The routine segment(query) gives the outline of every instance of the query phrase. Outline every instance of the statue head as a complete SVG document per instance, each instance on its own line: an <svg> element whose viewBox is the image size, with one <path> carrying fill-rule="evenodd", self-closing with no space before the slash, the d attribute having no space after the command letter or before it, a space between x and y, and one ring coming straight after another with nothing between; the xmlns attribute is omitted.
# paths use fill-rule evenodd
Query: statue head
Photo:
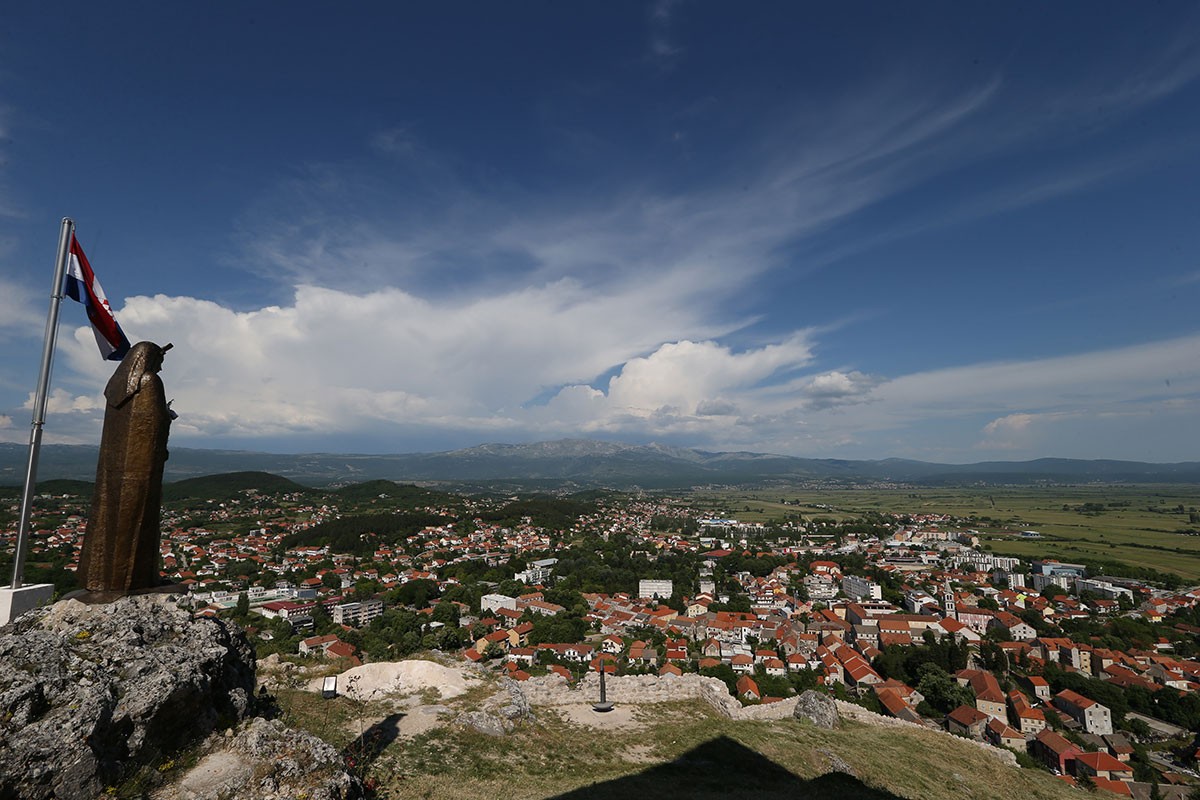
<svg viewBox="0 0 1200 800"><path fill-rule="evenodd" d="M112 407L121 406L141 389L145 377L161 371L164 353L171 348L171 344L161 347L153 342L143 341L132 346L111 378L105 390L105 398Z"/></svg>

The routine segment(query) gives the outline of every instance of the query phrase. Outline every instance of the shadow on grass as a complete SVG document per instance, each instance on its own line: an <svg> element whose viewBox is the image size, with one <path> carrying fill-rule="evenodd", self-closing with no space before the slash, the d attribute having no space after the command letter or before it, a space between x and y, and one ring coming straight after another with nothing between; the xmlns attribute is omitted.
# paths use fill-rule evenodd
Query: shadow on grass
<svg viewBox="0 0 1200 800"><path fill-rule="evenodd" d="M369 727L343 750L343 756L352 772L361 775L365 775L368 767L379 757L384 750L399 737L399 722L405 715L401 713L393 713Z"/></svg>
<svg viewBox="0 0 1200 800"><path fill-rule="evenodd" d="M827 800L901 800L897 795L869 787L850 775L834 772L811 779L803 779L755 751L728 737L721 736L694 748L673 761L653 767L639 773L581 788L557 796L552 800L628 800L635 797L684 798L706 800L720 798L817 798Z"/></svg>

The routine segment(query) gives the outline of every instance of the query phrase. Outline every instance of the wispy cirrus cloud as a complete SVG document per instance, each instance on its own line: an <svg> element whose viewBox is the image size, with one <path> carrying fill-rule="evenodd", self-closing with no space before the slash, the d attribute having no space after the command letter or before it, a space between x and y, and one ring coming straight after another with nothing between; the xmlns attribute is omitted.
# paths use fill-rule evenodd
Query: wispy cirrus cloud
<svg viewBox="0 0 1200 800"><path fill-rule="evenodd" d="M1189 24L1184 25L1165 46L1147 43L1148 57L1141 65L1127 71L1111 84L1109 88L1097 91L1096 104L1089 104L1089 111L1098 108L1109 114L1122 114L1175 93L1200 78L1200 39L1196 36L1200 28L1200 18L1193 14Z"/></svg>
<svg viewBox="0 0 1200 800"><path fill-rule="evenodd" d="M0 104L0 220L23 219L26 215L14 199L7 178L8 148L4 146L10 143L12 109ZM0 239L0 256L7 248L7 243Z"/></svg>
<svg viewBox="0 0 1200 800"><path fill-rule="evenodd" d="M673 67L683 52L683 47L672 35L672 18L678 8L682 4L682 0L656 0L649 8L649 30L648 57L663 69Z"/></svg>
<svg viewBox="0 0 1200 800"><path fill-rule="evenodd" d="M1197 391L1192 338L1045 360L981 364L892 376L820 364L821 335L803 323L735 349L727 341L758 318L746 296L779 270L801 271L812 265L782 254L943 173L1000 151L1020 138L986 131L1006 84L997 76L978 85L934 90L900 79L846 94L834 107L783 113L731 149L738 157L691 178L685 191L671 172L599 174L586 184L535 188L515 175L483 171L429 144L414 125L398 125L376 133L359 159L309 163L264 195L244 217L239 262L282 280L278 302L238 311L195 296L134 297L119 313L131 335L176 342L163 375L182 415L173 435L186 442L283 440L298 433L316 436L373 435L378 450L405 449L404 435L413 428L512 439L591 434L791 453L827 453L859 445L879 452L892 435L912 453L914 427L958 419L984 450L1029 447L1029 432L1115 413L1146 414ZM959 199L959 221L1073 192L1130 169L1117 164L1010 183ZM76 436L84 440L98 429L98 412L85 387L103 385L106 365L97 364L90 335L82 328L64 344L71 388L55 401L55 413L78 422Z"/></svg>
<svg viewBox="0 0 1200 800"><path fill-rule="evenodd" d="M351 289L390 285L421 293L491 291L516 284L536 285L568 277L597 288L672 272L692 303L704 291L717 298L779 265L780 248L825 229L943 169L962 155L949 156L943 137L987 106L999 83L993 82L948 96L898 97L882 88L821 115L821 126L791 111L744 143L741 159L680 190L668 172L638 176L607 173L585 186L564 185L550 192L529 188L513 177L483 181L458 159L428 146L407 126L377 133L370 146L386 157L333 164L308 164L276 190L267 193L243 221L245 253L238 260L289 278L289 282Z"/></svg>

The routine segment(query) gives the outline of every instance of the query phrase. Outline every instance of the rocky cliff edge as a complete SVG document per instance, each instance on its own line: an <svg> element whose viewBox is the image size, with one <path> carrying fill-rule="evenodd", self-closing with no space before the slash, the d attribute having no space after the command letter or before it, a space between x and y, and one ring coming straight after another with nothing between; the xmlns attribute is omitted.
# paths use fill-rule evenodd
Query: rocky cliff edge
<svg viewBox="0 0 1200 800"><path fill-rule="evenodd" d="M309 769L294 769L292 775L274 775L281 746L313 752L290 739L309 735L285 729L278 723L254 718L255 656L243 633L216 619L196 619L170 595L144 595L91 606L69 599L24 615L0 630L0 799L77 800L127 795L127 787L168 783L176 756L189 752L207 762L214 749L235 753L241 768L225 775L242 785L197 780L191 773L174 777L182 795L161 784L154 793L163 796L273 796L291 779L310 778ZM309 796L343 797L353 795L354 782L343 771L335 752L321 764L334 784ZM257 747L236 746L248 735ZM258 764L258 756L275 764Z"/></svg>

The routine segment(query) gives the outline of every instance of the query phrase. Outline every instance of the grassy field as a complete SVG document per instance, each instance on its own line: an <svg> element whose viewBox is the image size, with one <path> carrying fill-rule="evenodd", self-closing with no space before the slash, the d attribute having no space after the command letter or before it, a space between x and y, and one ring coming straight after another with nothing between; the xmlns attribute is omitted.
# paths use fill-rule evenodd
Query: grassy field
<svg viewBox="0 0 1200 800"><path fill-rule="evenodd" d="M826 731L790 719L772 722L734 722L717 715L700 701L649 705L636 710L633 724L627 728L599 730L569 722L552 708L535 708L535 719L523 723L508 737L492 737L452 724L392 742L371 762L366 772L377 784L380 798L459 798L466 800L561 798L625 800L633 796L708 798L786 797L956 800L967 798L1067 800L1078 795L1045 772L1007 767L975 745L942 734L914 729L896 730L846 721L838 730ZM285 720L345 748L352 740L359 708L347 700L324 701L307 692L280 692ZM464 697L449 702L451 714L474 706L478 698ZM365 718L378 717L386 708L367 708ZM853 774L830 770L835 762Z"/></svg>
<svg viewBox="0 0 1200 800"><path fill-rule="evenodd" d="M826 491L794 490L698 492L690 499L701 508L723 511L748 522L782 521L790 514L846 519L870 512L950 514L978 519L969 526L981 531L984 542L999 552L1030 557L1054 557L1062 560L1105 559L1172 572L1192 582L1200 582L1200 537L1177 532L1200 527L1200 522L1192 522L1191 514L1200 509L1200 486L1168 486L947 489L845 490ZM1041 532L1043 539L1022 539L1017 534L1025 529Z"/></svg>

